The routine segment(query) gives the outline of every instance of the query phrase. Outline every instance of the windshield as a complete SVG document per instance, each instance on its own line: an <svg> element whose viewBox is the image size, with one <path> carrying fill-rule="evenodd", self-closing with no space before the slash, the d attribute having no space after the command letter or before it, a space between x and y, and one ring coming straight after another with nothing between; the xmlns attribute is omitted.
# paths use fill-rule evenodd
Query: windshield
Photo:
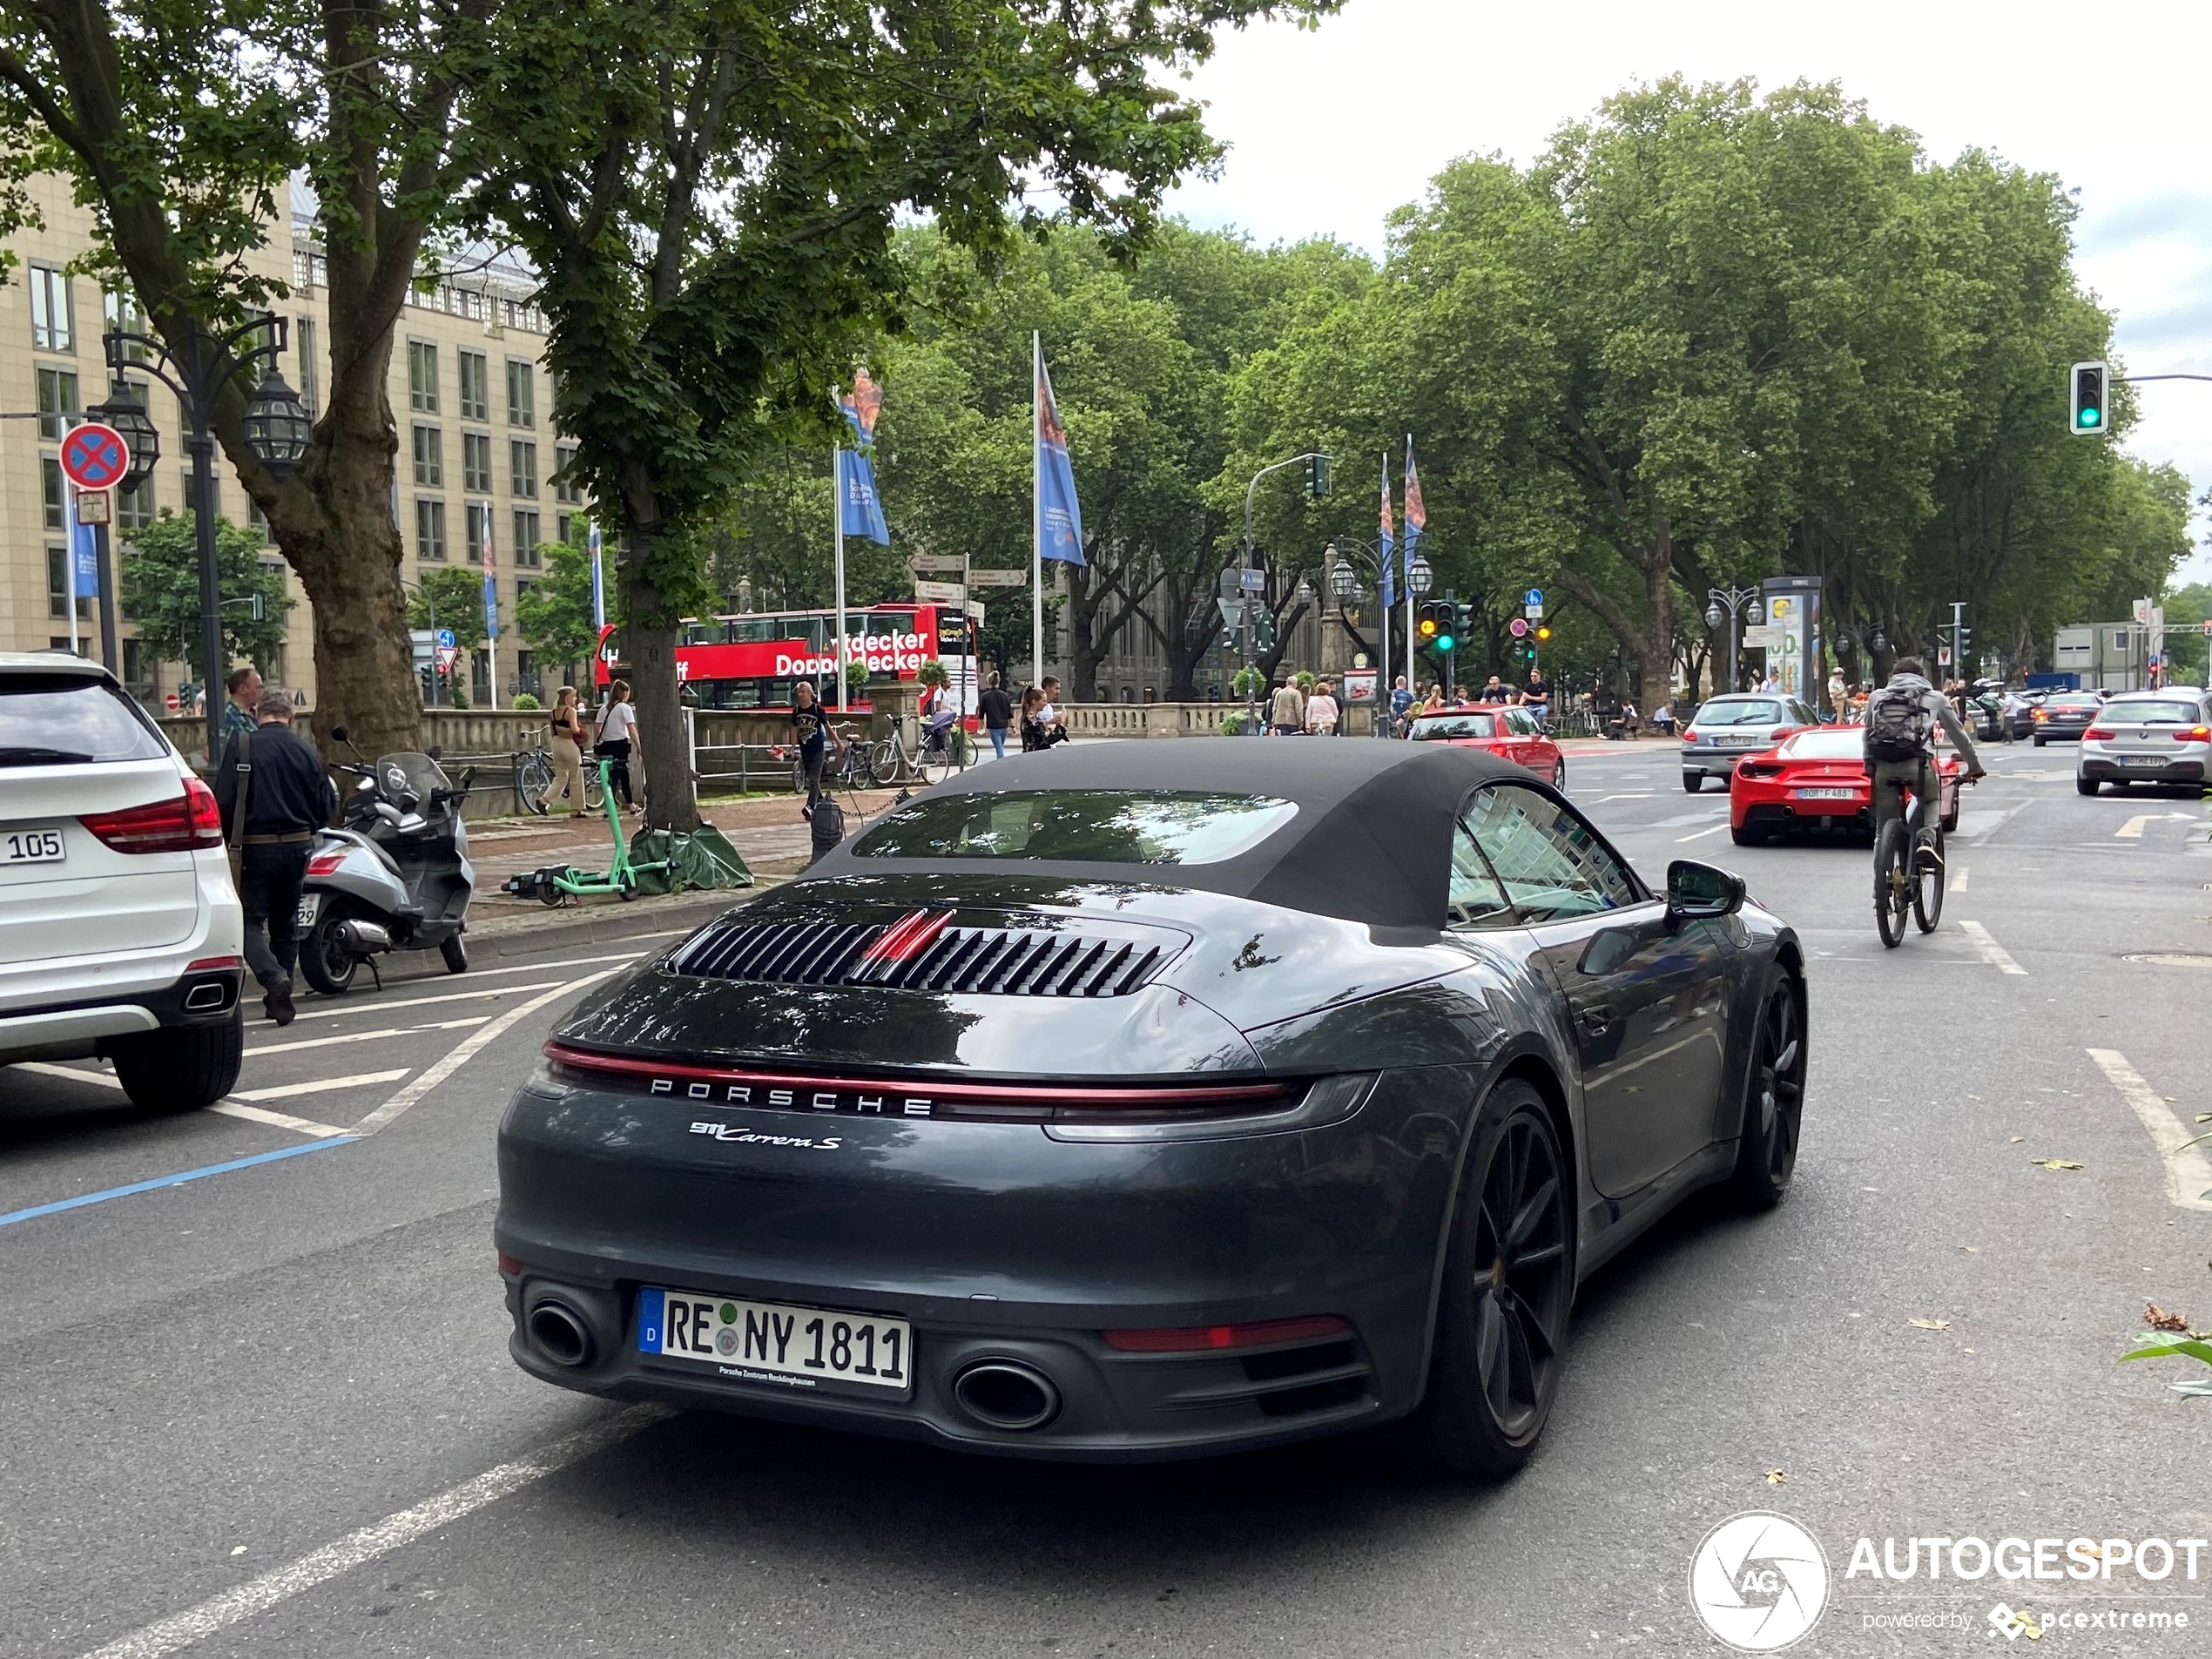
<svg viewBox="0 0 2212 1659"><path fill-rule="evenodd" d="M1786 718L1783 706L1776 701L1754 700L1741 702L1722 701L1710 702L1698 710L1695 723L1698 727L1718 727L1784 724Z"/></svg>
<svg viewBox="0 0 2212 1659"><path fill-rule="evenodd" d="M2104 711L2113 720L2125 722L2196 724L2200 717L2198 708L2186 702L2137 701L2107 703Z"/></svg>
<svg viewBox="0 0 2212 1659"><path fill-rule="evenodd" d="M1295 803L1271 798L1173 791L1076 790L972 792L918 799L890 814L853 844L854 856L871 858L1030 860L1110 864L1198 865L1220 861L1244 852L1296 815Z"/></svg>
<svg viewBox="0 0 2212 1659"><path fill-rule="evenodd" d="M1487 713L1435 715L1416 720L1410 734L1414 740L1433 740L1462 738L1488 739L1494 735L1494 716Z"/></svg>
<svg viewBox="0 0 2212 1659"><path fill-rule="evenodd" d="M105 678L73 674L30 673L0 676L0 767L152 759L169 753L165 739L122 691Z"/></svg>
<svg viewBox="0 0 2212 1659"><path fill-rule="evenodd" d="M1863 759L1865 734L1863 728L1854 726L1803 732L1787 740L1781 752L1791 758L1810 759Z"/></svg>

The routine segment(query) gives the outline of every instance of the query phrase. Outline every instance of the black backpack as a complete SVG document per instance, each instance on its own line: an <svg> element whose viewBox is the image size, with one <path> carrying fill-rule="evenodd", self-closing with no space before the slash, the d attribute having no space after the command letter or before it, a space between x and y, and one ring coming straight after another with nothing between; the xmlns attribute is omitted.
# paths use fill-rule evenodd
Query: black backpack
<svg viewBox="0 0 2212 1659"><path fill-rule="evenodd" d="M1923 694L1906 688L1885 687L1872 694L1866 711L1867 750L1876 761L1903 762L1923 759L1931 752L1935 720L1925 705Z"/></svg>

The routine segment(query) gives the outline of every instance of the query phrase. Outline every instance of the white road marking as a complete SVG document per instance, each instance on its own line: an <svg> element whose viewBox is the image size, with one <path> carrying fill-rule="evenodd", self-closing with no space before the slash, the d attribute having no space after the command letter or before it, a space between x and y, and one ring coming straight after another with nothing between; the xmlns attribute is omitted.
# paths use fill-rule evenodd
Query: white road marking
<svg viewBox="0 0 2212 1659"><path fill-rule="evenodd" d="M341 1136L348 1132L341 1128L245 1103L230 1097L212 1104L206 1109L214 1113L321 1138Z"/></svg>
<svg viewBox="0 0 2212 1659"><path fill-rule="evenodd" d="M1982 924L1975 921L1961 920L1958 925L1973 941L1983 961L1996 967L2006 974L2026 976L2027 971L1994 941Z"/></svg>
<svg viewBox="0 0 2212 1659"><path fill-rule="evenodd" d="M2181 1208L2212 1211L2212 1165L2200 1148L2188 1145L2190 1135L2159 1095L2118 1051L2092 1048L2086 1051L2134 1110L2158 1149L2166 1167L2170 1202Z"/></svg>
<svg viewBox="0 0 2212 1659"><path fill-rule="evenodd" d="M1947 873L1948 887L1952 893L1962 893L1966 890L1969 872L1966 866L1958 866Z"/></svg>
<svg viewBox="0 0 2212 1659"><path fill-rule="evenodd" d="M1724 815L1727 809L1723 805L1684 813L1661 819L1646 827L1655 829L1678 827L1703 821L1717 812Z"/></svg>
<svg viewBox="0 0 2212 1659"><path fill-rule="evenodd" d="M479 1052L523 1018L571 991L578 991L612 974L611 968L556 987L505 1013L468 1037L358 1123L351 1132L364 1137L380 1132Z"/></svg>
<svg viewBox="0 0 2212 1659"><path fill-rule="evenodd" d="M2187 813L2168 813L2155 814L2141 814L2131 818L2113 833L2115 839L2142 839L2146 825L2153 822L2179 820L2185 822L2194 822L2194 815Z"/></svg>
<svg viewBox="0 0 2212 1659"><path fill-rule="evenodd" d="M530 973L577 966L597 966L608 963L621 963L637 960L645 953L635 952L617 954L605 954L585 958L525 962L504 968L471 968L464 977L471 981L499 975ZM414 974L395 979L391 983L401 986L446 977L441 973Z"/></svg>
<svg viewBox="0 0 2212 1659"><path fill-rule="evenodd" d="M1645 791L1642 792L1631 792L1612 794L1601 798L1596 804L1603 804L1613 801L1625 799L1649 799L1655 792Z"/></svg>
<svg viewBox="0 0 2212 1659"><path fill-rule="evenodd" d="M226 1098L246 1102L260 1102L290 1098L397 1081L408 1076L409 1069L402 1068L243 1090L235 1090Z"/></svg>
<svg viewBox="0 0 2212 1659"><path fill-rule="evenodd" d="M392 1009L419 1007L455 1001L495 999L543 989L566 981L553 980L509 987L445 993L442 995L390 1001L366 1000L341 1005L341 999L318 1000L317 1005L299 1009L299 1020L327 1019L351 1015L379 1014Z"/></svg>
<svg viewBox="0 0 2212 1659"><path fill-rule="evenodd" d="M161 1659L455 1522L586 1458L610 1448L674 1414L672 1407L643 1405L630 1407L523 1458L501 1465L404 1511L395 1514L185 1611L141 1628L86 1655L84 1659Z"/></svg>
<svg viewBox="0 0 2212 1659"><path fill-rule="evenodd" d="M243 1051L248 1055L289 1052L433 1031L464 1028L486 1024L493 1016L480 1015L455 1020L398 1028L389 1028L322 1038L249 1047Z"/></svg>
<svg viewBox="0 0 2212 1659"><path fill-rule="evenodd" d="M89 1070L61 1063L40 1062L17 1062L17 1069L100 1086L120 1090L123 1086L118 1079L105 1070Z"/></svg>
<svg viewBox="0 0 2212 1659"><path fill-rule="evenodd" d="M1726 821L1686 836L1676 838L1676 844L1682 844L1703 839L1708 836L1718 833L1730 827Z"/></svg>

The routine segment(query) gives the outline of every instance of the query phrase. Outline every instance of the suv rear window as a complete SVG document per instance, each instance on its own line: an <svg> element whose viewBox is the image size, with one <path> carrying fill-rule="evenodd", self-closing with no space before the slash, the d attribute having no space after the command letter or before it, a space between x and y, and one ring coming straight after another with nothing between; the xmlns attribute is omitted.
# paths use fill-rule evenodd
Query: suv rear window
<svg viewBox="0 0 2212 1659"><path fill-rule="evenodd" d="M81 675L31 673L0 675L0 768L158 759L170 753L165 740L131 699L107 680Z"/></svg>

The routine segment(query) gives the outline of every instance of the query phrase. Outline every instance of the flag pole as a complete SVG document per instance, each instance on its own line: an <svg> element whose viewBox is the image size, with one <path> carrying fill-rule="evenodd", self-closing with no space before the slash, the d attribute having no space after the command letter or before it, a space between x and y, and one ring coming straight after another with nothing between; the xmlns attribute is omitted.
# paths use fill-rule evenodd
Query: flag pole
<svg viewBox="0 0 2212 1659"><path fill-rule="evenodd" d="M1032 685L1042 687L1044 651L1042 578L1042 370L1041 332L1033 330L1033 425L1032 442L1033 539L1032 619L1033 626Z"/></svg>
<svg viewBox="0 0 2212 1659"><path fill-rule="evenodd" d="M842 458L844 452L841 444L833 446L833 475L836 497L833 552L835 607L835 636L831 654L836 681L837 707L840 714L849 711L849 692L846 670L846 590L844 521L846 499Z"/></svg>

